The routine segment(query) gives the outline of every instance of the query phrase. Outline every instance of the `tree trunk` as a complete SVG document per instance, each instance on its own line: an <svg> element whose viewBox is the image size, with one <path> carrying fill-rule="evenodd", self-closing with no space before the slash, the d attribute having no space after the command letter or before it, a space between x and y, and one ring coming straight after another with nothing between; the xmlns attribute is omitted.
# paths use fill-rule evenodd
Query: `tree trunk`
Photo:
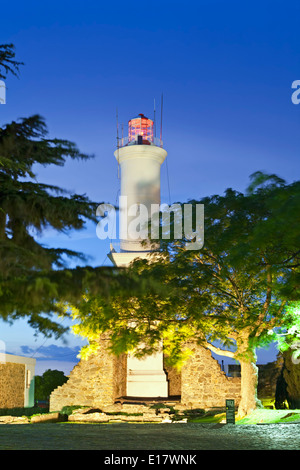
<svg viewBox="0 0 300 470"><path fill-rule="evenodd" d="M258 367L256 366L255 362L250 359L240 360L241 368L241 399L238 410L238 416L242 417L250 413L256 409L262 407L261 402L257 398L258 371Z"/></svg>

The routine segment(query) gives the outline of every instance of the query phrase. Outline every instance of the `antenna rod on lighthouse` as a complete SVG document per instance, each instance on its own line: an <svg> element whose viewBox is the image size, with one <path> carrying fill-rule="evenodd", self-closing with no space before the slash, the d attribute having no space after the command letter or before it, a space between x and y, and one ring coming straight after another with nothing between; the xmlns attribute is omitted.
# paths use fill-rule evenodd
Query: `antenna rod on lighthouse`
<svg viewBox="0 0 300 470"><path fill-rule="evenodd" d="M154 99L154 136L156 139L156 116L155 101L155 97Z"/></svg>
<svg viewBox="0 0 300 470"><path fill-rule="evenodd" d="M163 112L163 95L162 93L161 100L161 122L160 135L161 147L162 145L162 128Z"/></svg>
<svg viewBox="0 0 300 470"><path fill-rule="evenodd" d="M119 139L118 122L118 107L116 110L116 119L117 135L117 148L118 156L117 154L118 170L118 180L120 176L119 171Z"/></svg>
<svg viewBox="0 0 300 470"><path fill-rule="evenodd" d="M117 138L117 148L119 148L119 143L118 128L118 108L116 108L116 122Z"/></svg>

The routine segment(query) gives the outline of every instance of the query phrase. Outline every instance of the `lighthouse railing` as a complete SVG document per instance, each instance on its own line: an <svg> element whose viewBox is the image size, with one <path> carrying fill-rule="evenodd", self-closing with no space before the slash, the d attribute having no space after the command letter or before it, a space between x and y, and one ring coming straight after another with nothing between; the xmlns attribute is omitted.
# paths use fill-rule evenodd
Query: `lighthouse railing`
<svg viewBox="0 0 300 470"><path fill-rule="evenodd" d="M138 145L138 141L136 137L136 139L129 140L129 138L128 137L118 138L118 148L130 145ZM163 146L163 142L160 138L154 137L148 138L150 137L144 137L146 138L144 139L148 141L150 145L154 145L158 147L162 147Z"/></svg>

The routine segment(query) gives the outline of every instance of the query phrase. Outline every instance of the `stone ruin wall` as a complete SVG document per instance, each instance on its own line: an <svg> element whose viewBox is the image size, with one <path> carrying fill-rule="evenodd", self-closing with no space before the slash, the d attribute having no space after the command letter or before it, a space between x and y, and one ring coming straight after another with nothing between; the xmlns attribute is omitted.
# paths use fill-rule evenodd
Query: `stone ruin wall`
<svg viewBox="0 0 300 470"><path fill-rule="evenodd" d="M237 406L239 404L241 396L241 381L240 377L227 377L217 360L213 358L209 350L189 342L188 347L193 353L186 363L183 367L181 373L181 403L190 408L199 408L208 409L216 407L225 407L225 399L234 399Z"/></svg>
<svg viewBox="0 0 300 470"><path fill-rule="evenodd" d="M86 360L82 360L75 366L71 372L67 382L53 391L50 398L50 411L59 411L65 406L88 406L100 408L115 402L116 397L126 395L126 355L122 355L118 357L114 356L108 352L106 347L107 341L105 337L100 338L101 347L98 352L92 355Z"/></svg>
<svg viewBox="0 0 300 470"><path fill-rule="evenodd" d="M257 394L259 399L264 399L275 400L276 389L277 385L277 381L282 369L283 365L283 358L278 355L276 361L265 364L257 365L259 370L258 375L258 383Z"/></svg>
<svg viewBox="0 0 300 470"><path fill-rule="evenodd" d="M126 396L126 371L127 367L126 354L117 357L108 352L106 348L107 342L106 337L101 337L101 347L97 354L90 356L88 360L81 360L71 372L67 382L53 391L50 398L50 411L59 411L65 406L88 406L99 408L114 404L118 398ZM240 377L227 377L216 360L212 356L210 351L194 344L189 344L189 348L194 352L180 372L173 368L165 367L168 376L169 396L181 396L181 403L190 408L201 408L208 409L214 407L224 407L226 398L235 399L238 405L240 398Z"/></svg>

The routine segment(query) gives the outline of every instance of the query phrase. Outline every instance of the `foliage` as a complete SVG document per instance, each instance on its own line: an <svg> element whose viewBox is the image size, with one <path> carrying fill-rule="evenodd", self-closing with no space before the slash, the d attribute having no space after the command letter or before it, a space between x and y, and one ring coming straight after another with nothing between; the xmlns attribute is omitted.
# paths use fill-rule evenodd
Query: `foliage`
<svg viewBox="0 0 300 470"><path fill-rule="evenodd" d="M15 60L15 48L13 44L3 44L1 45L0 46L0 79L4 79L6 78L8 73L10 73L16 76L18 75L19 70L19 66L24 64Z"/></svg>
<svg viewBox="0 0 300 470"><path fill-rule="evenodd" d="M10 408L1 408L0 411L0 416L9 416L22 417L27 416L25 417L30 417L35 414L48 413L48 408L44 408L44 409L37 406L33 406L35 407L30 407Z"/></svg>
<svg viewBox="0 0 300 470"><path fill-rule="evenodd" d="M60 411L61 414L68 415L68 416L72 414L75 410L79 409L83 409L85 408L89 409L89 407L79 406L80 405L75 405L73 406L64 406Z"/></svg>
<svg viewBox="0 0 300 470"><path fill-rule="evenodd" d="M1 301L0 314L4 320L11 320L28 315L30 324L46 335L52 332L59 334L63 331L51 319L52 312L57 311L55 304L59 296L69 294L69 298L74 300L75 287L78 290L78 282L88 278L88 273L81 270L67 270L67 261L71 258L85 259L82 254L70 250L49 248L37 241L36 236L45 229L51 227L59 232L84 229L87 219L96 222L95 215L96 203L92 203L87 197L75 194L70 195L61 188L37 182L33 168L35 164L48 165L52 164L62 166L67 158L78 159L86 159L91 157L80 152L74 143L60 139L48 139L48 131L44 120L41 116L35 115L6 125L0 131L0 296Z"/></svg>
<svg viewBox="0 0 300 470"><path fill-rule="evenodd" d="M35 400L48 400L50 395L53 390L59 386L63 385L68 379L62 371L48 369L44 372L42 376L35 376Z"/></svg>
<svg viewBox="0 0 300 470"><path fill-rule="evenodd" d="M298 358L300 349L300 302L291 302L285 307L284 312L286 319L286 328L276 328L268 333L271 334L277 342L279 350L283 352L288 350L292 350L292 358L295 362L299 362Z"/></svg>
<svg viewBox="0 0 300 470"><path fill-rule="evenodd" d="M63 166L68 158L86 160L94 156L82 153L74 143L65 139L49 138L47 126L44 118L37 114L3 125L0 129L0 318L10 322L20 318L27 318L30 325L37 331L47 336L60 336L66 331L53 316L62 312L61 303L68 302L76 303L81 297L83 292L108 294L110 283L118 282L116 271L106 267L102 268L80 267L69 269L69 260L88 261L82 253L62 248L49 248L39 241L37 235L43 234L45 229L51 228L61 233L84 229L88 220L96 224L96 208L99 204L91 201L84 195L72 194L57 186L43 184L37 181L36 172L40 165L45 166L50 165ZM17 76L21 63L15 60L14 46L10 44L0 45L0 78L5 78L9 72ZM122 284L122 275L118 271L119 278Z"/></svg>
<svg viewBox="0 0 300 470"><path fill-rule="evenodd" d="M300 405L300 373L299 362L298 358L295 362L293 351L289 349L283 352L284 362L283 372L283 376L286 386L286 400L288 403L290 409L299 409Z"/></svg>
<svg viewBox="0 0 300 470"><path fill-rule="evenodd" d="M269 332L276 327L287 327L292 320L285 310L289 299L294 300L299 298L299 253L300 181L289 185L276 176L258 173L252 176L252 183L245 194L228 189L223 196L206 197L199 201L188 201L194 205L201 202L205 207L205 244L201 250L185 250L185 240L161 240L161 256L150 261L140 260L127 270L128 277L137 276L149 287L141 294L133 297L132 292L120 295L117 290L111 293L109 300L99 296L86 296L73 314L73 318L78 321L75 331L90 339L92 349L97 347L96 339L102 332L110 335L112 351L117 354L131 351L138 357L159 350L163 338L165 351L173 364L182 363L190 353L185 346L188 340L196 341L214 352L241 360L255 361L255 348L272 342L275 338ZM215 347L217 340L223 347Z"/></svg>

